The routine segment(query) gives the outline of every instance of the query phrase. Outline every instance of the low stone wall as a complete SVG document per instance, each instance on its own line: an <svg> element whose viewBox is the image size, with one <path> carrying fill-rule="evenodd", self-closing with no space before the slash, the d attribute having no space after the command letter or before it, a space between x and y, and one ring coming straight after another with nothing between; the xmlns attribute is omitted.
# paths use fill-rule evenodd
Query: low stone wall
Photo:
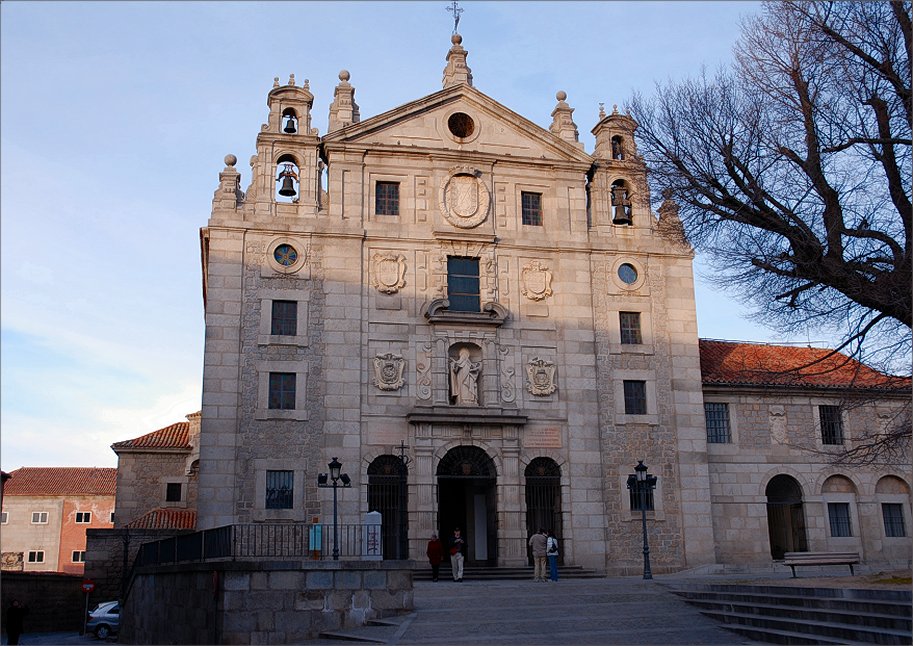
<svg viewBox="0 0 913 646"><path fill-rule="evenodd" d="M29 633L39 632L81 630L83 625L86 600L81 586L82 576L78 575L54 573L38 573L4 572L2 576L2 594L0 594L0 605L4 613L13 599L18 599L28 608L29 612L24 621L24 636L22 642L27 644ZM94 607L90 602L90 609Z"/></svg>
<svg viewBox="0 0 913 646"><path fill-rule="evenodd" d="M367 620L408 612L413 609L413 564L407 561L271 562L213 562L139 568L121 616L120 644L295 644L317 637L321 631L363 625Z"/></svg>

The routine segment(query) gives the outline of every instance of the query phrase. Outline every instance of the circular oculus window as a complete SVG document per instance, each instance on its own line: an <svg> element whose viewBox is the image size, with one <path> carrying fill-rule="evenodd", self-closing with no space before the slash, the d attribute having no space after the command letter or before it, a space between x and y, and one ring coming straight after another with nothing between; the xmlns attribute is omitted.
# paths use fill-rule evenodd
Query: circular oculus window
<svg viewBox="0 0 913 646"><path fill-rule="evenodd" d="M274 260L280 265L287 267L293 266L298 260L298 252L293 246L283 243L276 247L273 253Z"/></svg>
<svg viewBox="0 0 913 646"><path fill-rule="evenodd" d="M635 267L628 263L623 263L618 267L617 274L621 281L628 285L634 285L637 281L639 276Z"/></svg>
<svg viewBox="0 0 913 646"><path fill-rule="evenodd" d="M456 112L449 117L447 123L450 133L454 136L461 139L469 137L475 132L475 124L472 118L467 114L460 112Z"/></svg>

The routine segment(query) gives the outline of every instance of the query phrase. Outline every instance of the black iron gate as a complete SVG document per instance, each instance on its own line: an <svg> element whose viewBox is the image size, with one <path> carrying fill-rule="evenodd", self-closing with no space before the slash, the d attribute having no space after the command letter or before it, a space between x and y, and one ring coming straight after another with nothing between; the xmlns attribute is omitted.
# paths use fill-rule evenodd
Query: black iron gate
<svg viewBox="0 0 913 646"><path fill-rule="evenodd" d="M564 550L562 543L563 534L561 506L560 467L550 458L539 457L532 460L525 470L525 485L527 538L542 528L552 532L559 542L559 563L563 563ZM532 552L527 548L529 565L532 565Z"/></svg>
<svg viewBox="0 0 913 646"><path fill-rule="evenodd" d="M385 559L408 559L407 476L407 468L399 457L392 455L382 455L375 459L368 468L368 510L381 512L383 554Z"/></svg>

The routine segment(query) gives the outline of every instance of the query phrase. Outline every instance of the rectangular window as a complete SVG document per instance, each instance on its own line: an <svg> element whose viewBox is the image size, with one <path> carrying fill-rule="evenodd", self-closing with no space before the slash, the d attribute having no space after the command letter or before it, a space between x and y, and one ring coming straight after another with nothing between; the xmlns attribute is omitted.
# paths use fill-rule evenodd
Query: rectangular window
<svg viewBox="0 0 913 646"><path fill-rule="evenodd" d="M731 443L731 438L728 403L723 403L708 402L704 403L707 438L708 443Z"/></svg>
<svg viewBox="0 0 913 646"><path fill-rule="evenodd" d="M36 551L28 551L28 563L44 563L45 553L43 550L38 550Z"/></svg>
<svg viewBox="0 0 913 646"><path fill-rule="evenodd" d="M903 513L902 503L883 503L882 508L884 523L886 537L905 537L906 535Z"/></svg>
<svg viewBox="0 0 913 646"><path fill-rule="evenodd" d="M626 380L623 382L625 414L632 415L643 415L647 414L646 394L646 381L632 381Z"/></svg>
<svg viewBox="0 0 913 646"><path fill-rule="evenodd" d="M266 498L265 503L266 509L293 509L293 492L294 482L293 471L289 470L268 470L266 473Z"/></svg>
<svg viewBox="0 0 913 646"><path fill-rule="evenodd" d="M542 226L542 222L541 193L527 192L521 192L521 203L522 225Z"/></svg>
<svg viewBox="0 0 913 646"><path fill-rule="evenodd" d="M115 522L115 513L113 512L110 513L109 522L112 524L116 523Z"/></svg>
<svg viewBox="0 0 913 646"><path fill-rule="evenodd" d="M180 502L182 499L182 483L166 483L166 496L165 498L166 502Z"/></svg>
<svg viewBox="0 0 913 646"><path fill-rule="evenodd" d="M393 182L377 181L375 191L375 213L378 215L399 215L399 182Z"/></svg>
<svg viewBox="0 0 913 646"><path fill-rule="evenodd" d="M620 332L620 336L621 344L642 344L641 326L640 317L640 312L619 312Z"/></svg>
<svg viewBox="0 0 913 646"><path fill-rule="evenodd" d="M644 508L645 511L654 511L654 490L650 489L644 493L637 491L633 489L629 489L629 495L630 509L633 511L641 511L642 503L645 502L646 504Z"/></svg>
<svg viewBox="0 0 913 646"><path fill-rule="evenodd" d="M818 407L819 409L819 415L821 431L822 443L826 445L842 445L844 442L841 411L840 406L826 405L822 405Z"/></svg>
<svg viewBox="0 0 913 646"><path fill-rule="evenodd" d="M31 524L48 524L48 512L32 512L31 519Z"/></svg>
<svg viewBox="0 0 913 646"><path fill-rule="evenodd" d="M78 524L86 524L91 523L91 516L92 516L91 512L76 512L76 516L75 521Z"/></svg>
<svg viewBox="0 0 913 646"><path fill-rule="evenodd" d="M85 557L86 551L72 551L72 563L85 563Z"/></svg>
<svg viewBox="0 0 913 646"><path fill-rule="evenodd" d="M828 512L831 537L852 537L850 522L850 516L849 503L828 503Z"/></svg>
<svg viewBox="0 0 913 646"><path fill-rule="evenodd" d="M7 524L8 522L8 512L4 512L0 513L0 524Z"/></svg>
<svg viewBox="0 0 913 646"><path fill-rule="evenodd" d="M273 372L269 372L269 381L268 408L276 410L291 410L295 409L296 397L296 373Z"/></svg>
<svg viewBox="0 0 913 646"><path fill-rule="evenodd" d="M296 301L280 300L272 300L271 335L280 335L293 336L297 334L297 308L298 304Z"/></svg>
<svg viewBox="0 0 913 646"><path fill-rule="evenodd" d="M449 311L480 312L480 291L479 258L451 257L447 258L448 283L447 287L448 291Z"/></svg>

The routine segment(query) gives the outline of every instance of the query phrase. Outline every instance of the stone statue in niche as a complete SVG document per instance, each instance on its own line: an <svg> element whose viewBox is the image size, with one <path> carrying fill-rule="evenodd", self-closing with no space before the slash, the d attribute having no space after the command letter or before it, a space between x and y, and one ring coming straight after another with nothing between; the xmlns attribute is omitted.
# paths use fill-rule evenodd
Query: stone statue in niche
<svg viewBox="0 0 913 646"><path fill-rule="evenodd" d="M557 388L555 383L556 365L552 362L537 357L530 359L527 365L527 389L533 396L547 396L555 392Z"/></svg>
<svg viewBox="0 0 913 646"><path fill-rule="evenodd" d="M472 361L469 348L464 347L459 350L459 358L450 358L450 389L451 403L466 406L470 405L475 406L479 405L478 394L478 379L481 368L481 362Z"/></svg>
<svg viewBox="0 0 913 646"><path fill-rule="evenodd" d="M381 390L388 391L399 390L404 384L403 374L405 363L403 356L387 353L382 355L376 355L373 361L375 376L373 382L375 386Z"/></svg>

